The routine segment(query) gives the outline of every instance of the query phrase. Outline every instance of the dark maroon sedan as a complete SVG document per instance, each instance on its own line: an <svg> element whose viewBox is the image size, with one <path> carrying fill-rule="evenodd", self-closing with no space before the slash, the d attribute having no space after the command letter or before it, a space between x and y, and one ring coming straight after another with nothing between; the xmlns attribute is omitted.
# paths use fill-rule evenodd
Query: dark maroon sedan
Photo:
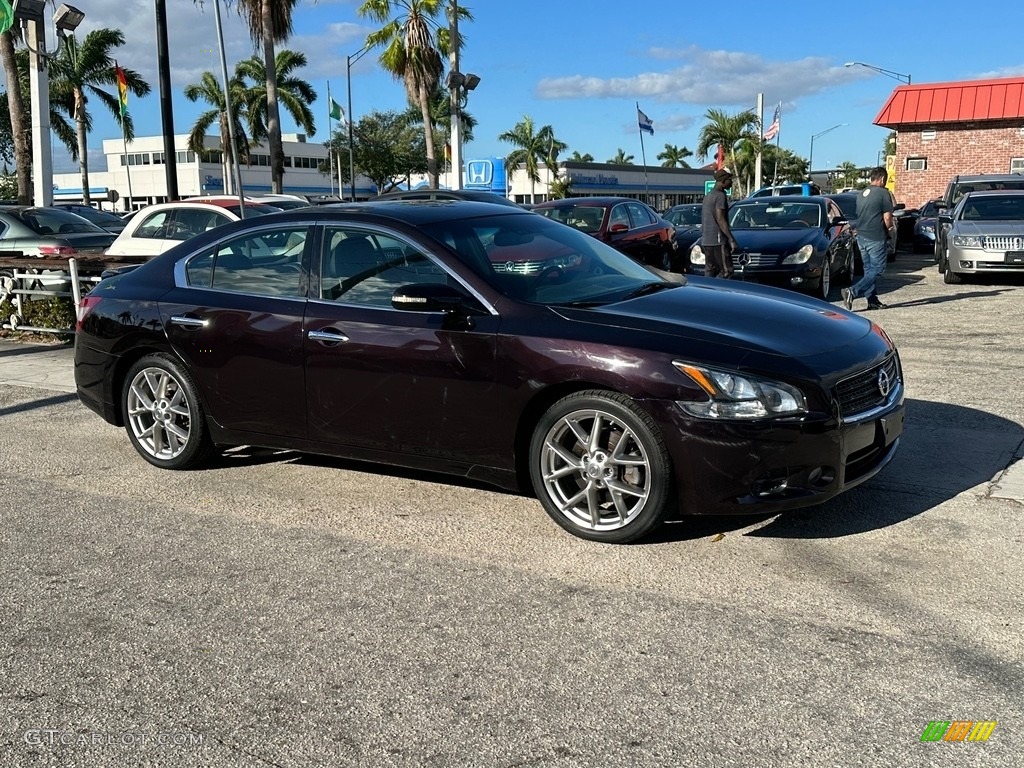
<svg viewBox="0 0 1024 768"><path fill-rule="evenodd" d="M819 503L875 475L893 456L901 436L904 414L902 373L895 345L875 323L820 301L765 287L679 276L644 267L587 234L531 213L491 203L455 202L388 202L310 208L232 223L187 241L136 269L105 279L84 299L75 344L75 374L80 400L126 433L144 459L167 470L197 467L218 447L252 445L362 459L476 478L508 489L533 491L553 520L575 535L605 542L628 542L653 530L669 513L778 512Z"/></svg>
<svg viewBox="0 0 1024 768"><path fill-rule="evenodd" d="M677 246L675 226L642 202L633 199L620 197L581 197L548 201L532 207L533 212L574 227L610 245L641 263L667 270L672 267Z"/></svg>

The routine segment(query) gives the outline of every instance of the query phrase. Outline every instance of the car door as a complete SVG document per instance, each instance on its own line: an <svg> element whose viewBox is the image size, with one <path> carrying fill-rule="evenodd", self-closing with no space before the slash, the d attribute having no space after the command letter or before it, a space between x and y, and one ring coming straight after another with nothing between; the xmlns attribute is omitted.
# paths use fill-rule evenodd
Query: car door
<svg viewBox="0 0 1024 768"><path fill-rule="evenodd" d="M668 254L666 236L666 228L651 209L639 202L626 203L633 230L633 236L639 244L637 249L643 252L642 259L643 263L665 269L669 266L667 260Z"/></svg>
<svg viewBox="0 0 1024 768"><path fill-rule="evenodd" d="M623 202L614 205L609 212L605 239L610 245L639 262L644 263L645 249L643 241L634 230L628 211L627 204Z"/></svg>
<svg viewBox="0 0 1024 768"><path fill-rule="evenodd" d="M388 231L330 224L323 229L319 297L311 297L304 325L306 396L310 439L339 447L429 456L494 465L497 458L487 455L494 437L488 432L486 414L494 409L497 316L480 303L480 313L467 322L461 315L397 310L390 302L395 289L407 284L440 283L471 293L439 259L411 241Z"/></svg>
<svg viewBox="0 0 1024 768"><path fill-rule="evenodd" d="M849 224L841 224L833 223L845 219L839 206L833 200L826 200L826 221L825 230L829 245L830 268L834 274L844 273L853 274L854 267L851 229Z"/></svg>
<svg viewBox="0 0 1024 768"><path fill-rule="evenodd" d="M306 417L302 327L308 281L304 269L311 231L308 224L290 223L278 225L269 224L229 237L182 260L176 267L175 288L161 300L161 314L167 338L176 353L186 361L208 406L211 417L224 428L244 432L301 438L306 436Z"/></svg>

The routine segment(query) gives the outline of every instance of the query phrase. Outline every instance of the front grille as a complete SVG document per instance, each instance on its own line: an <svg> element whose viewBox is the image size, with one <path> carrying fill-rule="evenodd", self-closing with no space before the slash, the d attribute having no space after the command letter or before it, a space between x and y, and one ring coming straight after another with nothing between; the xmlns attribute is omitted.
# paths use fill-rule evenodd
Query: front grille
<svg viewBox="0 0 1024 768"><path fill-rule="evenodd" d="M777 265L779 256L774 254L752 253L740 253L733 256L735 264L745 267L765 267ZM744 264L743 260L743 256L748 259Z"/></svg>
<svg viewBox="0 0 1024 768"><path fill-rule="evenodd" d="M987 251L1006 251L1010 250L1019 251L1024 250L1024 237L1018 236L985 236L983 240L983 248Z"/></svg>
<svg viewBox="0 0 1024 768"><path fill-rule="evenodd" d="M862 372L849 377L836 384L835 394L840 406L840 413L843 418L849 418L882 405L886 402L889 393L899 384L899 371L895 354L892 354L882 363ZM879 376L883 369L890 383L889 390L884 396L879 387Z"/></svg>

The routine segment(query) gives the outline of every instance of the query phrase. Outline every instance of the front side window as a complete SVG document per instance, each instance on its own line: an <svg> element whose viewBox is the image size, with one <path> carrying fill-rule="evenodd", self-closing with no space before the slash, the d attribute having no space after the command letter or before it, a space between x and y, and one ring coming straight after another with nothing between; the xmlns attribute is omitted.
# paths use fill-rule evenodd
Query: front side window
<svg viewBox="0 0 1024 768"><path fill-rule="evenodd" d="M414 246L390 236L346 227L329 227L324 229L320 296L327 300L390 309L392 296L399 287L412 284L432 283L449 284L451 280L447 272L431 258Z"/></svg>
<svg viewBox="0 0 1024 768"><path fill-rule="evenodd" d="M300 297L304 295L301 265L308 233L305 225L294 225L242 235L217 245L191 258L187 266L186 273L189 286L277 297Z"/></svg>

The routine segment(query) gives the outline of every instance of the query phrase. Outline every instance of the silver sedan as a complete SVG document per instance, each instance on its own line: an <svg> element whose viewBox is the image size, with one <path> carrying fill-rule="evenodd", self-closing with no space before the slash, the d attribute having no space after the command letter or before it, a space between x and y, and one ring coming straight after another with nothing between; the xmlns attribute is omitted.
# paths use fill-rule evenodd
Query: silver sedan
<svg viewBox="0 0 1024 768"><path fill-rule="evenodd" d="M1024 190L992 190L969 193L962 198L950 214L939 216L940 225L946 228L946 250L940 256L938 268L947 284L958 284L976 275L991 274L1024 273Z"/></svg>

